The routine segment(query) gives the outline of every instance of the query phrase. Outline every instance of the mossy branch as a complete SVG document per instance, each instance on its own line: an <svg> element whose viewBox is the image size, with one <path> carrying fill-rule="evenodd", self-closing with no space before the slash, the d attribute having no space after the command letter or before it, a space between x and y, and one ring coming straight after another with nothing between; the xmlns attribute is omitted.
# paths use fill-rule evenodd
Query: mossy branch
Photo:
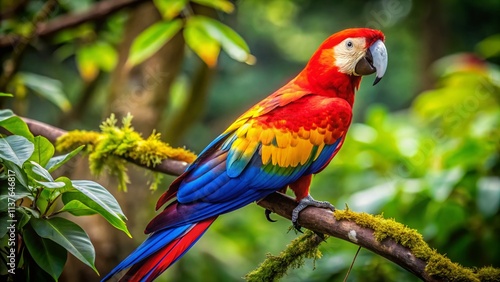
<svg viewBox="0 0 500 282"><path fill-rule="evenodd" d="M399 265L424 281L500 281L500 269L491 267L485 267L478 269L465 268L447 258L428 246L418 232L403 225L391 219L385 219L381 216L375 216L364 213L357 213L350 210L336 210L333 214L330 210L310 207L302 211L298 223L305 228L317 233L325 234L345 240L369 250ZM290 266L298 266L303 258L317 256L317 245L322 241L311 241L310 238L315 238L313 233L309 233L293 241L284 252L277 257L270 256L257 270L252 272L246 276L249 280L260 277L276 277L271 279L276 279L287 271ZM274 193L257 202L259 205L287 219L291 219L292 210L297 206L296 201L290 197L279 193ZM173 175L181 175L188 163L169 159L164 159L155 166L149 167L138 160L124 156L126 160L155 171ZM44 136L54 143L58 137L66 133L64 130L36 121L24 118L33 134ZM296 247L309 241L306 245L309 251L304 251L303 247ZM280 265L279 269L274 269Z"/></svg>
<svg viewBox="0 0 500 282"><path fill-rule="evenodd" d="M321 258L321 253L318 249L319 244L326 239L311 231L306 231L303 235L296 238L287 246L286 250L282 251L278 256L274 256L268 253L266 260L256 269L247 274L244 278L249 282L272 281L277 281L285 275L290 268L298 268L302 267L306 259L317 259Z"/></svg>

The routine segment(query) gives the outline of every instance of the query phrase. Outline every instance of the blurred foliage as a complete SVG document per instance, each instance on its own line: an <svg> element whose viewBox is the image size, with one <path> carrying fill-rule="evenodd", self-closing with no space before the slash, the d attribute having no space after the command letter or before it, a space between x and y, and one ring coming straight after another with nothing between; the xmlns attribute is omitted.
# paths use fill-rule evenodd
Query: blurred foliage
<svg viewBox="0 0 500 282"><path fill-rule="evenodd" d="M364 81L356 98L355 119L343 148L329 167L314 179L312 191L315 198L328 200L341 208L347 203L352 210L383 214L418 230L430 246L447 255L451 260L469 267L491 265L499 268L500 200L500 89L500 39L500 2L464 0L434 1L391 0L353 1L338 3L326 0L299 0L191 1L216 8L216 20L193 15L187 0L154 0L163 20L135 39L137 51L129 53L145 58L155 52L143 46L161 46L168 41L170 28L177 29L175 21L180 13L191 18L182 22L184 36L189 47L182 70L171 90L170 103L165 115L167 120L188 103L187 92L193 82L198 56L218 71L201 120L189 128L179 143L198 153L243 111L275 90L298 72L318 45L329 35L341 29L356 26L369 26L384 30L390 65L384 79L375 87ZM74 128L96 128L101 121L109 86L108 72L113 71L117 63L117 46L123 38L127 12L121 11L107 18L62 31L48 38L35 40L21 62L20 72L11 82L9 92L15 95L16 102L3 102L18 113L55 124L70 104L75 106L86 83L104 74L94 97L81 120L68 126ZM221 217L189 253L161 277L160 281L236 281L256 267L268 252L276 254L297 235L286 232L290 222L268 223L260 206L250 205L241 210ZM320 248L324 258L289 273L282 281L337 281L342 280L358 247L331 237ZM362 249L349 276L349 281L417 281L409 273L372 253ZM29 21L43 4L42 0L1 2L7 7L24 6L13 16L1 20L0 36L8 34L26 34L31 30ZM96 3L92 0L64 0L50 17L83 11ZM144 205L144 223L151 218L159 191L151 195L149 203ZM254 66L233 62L245 51L240 62L249 59L250 50L257 60ZM423 85L424 76L434 77L435 85ZM0 58L3 62L11 53L2 49ZM437 57L430 56L436 48L441 50ZM248 44L248 48L238 42L242 37ZM134 240L138 245L144 237L137 236ZM430 67L426 59L433 61L441 57ZM435 6L441 9L433 14Z"/></svg>

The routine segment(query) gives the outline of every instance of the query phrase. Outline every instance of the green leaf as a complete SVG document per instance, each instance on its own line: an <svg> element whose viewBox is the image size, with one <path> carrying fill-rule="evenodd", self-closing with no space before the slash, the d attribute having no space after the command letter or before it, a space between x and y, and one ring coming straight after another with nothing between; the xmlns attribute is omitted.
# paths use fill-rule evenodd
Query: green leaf
<svg viewBox="0 0 500 282"><path fill-rule="evenodd" d="M40 219L32 218L30 222L32 227L40 237L52 240L67 250L73 255L84 263L92 268L97 274L98 272L95 266L95 250L88 236L80 226L66 219L58 217L47 219Z"/></svg>
<svg viewBox="0 0 500 282"><path fill-rule="evenodd" d="M82 145L80 146L69 153L64 155L53 157L49 160L48 164L44 167L50 172L54 171L67 162L80 152L84 147L86 145Z"/></svg>
<svg viewBox="0 0 500 282"><path fill-rule="evenodd" d="M189 21L198 21L200 25L202 25L210 36L219 42L225 52L232 58L238 61L243 62L250 64L253 64L255 59L251 54L248 46L241 36L228 26L223 24L216 20L207 17L201 16L193 16Z"/></svg>
<svg viewBox="0 0 500 282"><path fill-rule="evenodd" d="M0 238L4 238L4 237L7 233L9 231L8 228L10 224L9 221L11 219L8 212L3 212L6 209L2 209L2 213L1 211L0 214Z"/></svg>
<svg viewBox="0 0 500 282"><path fill-rule="evenodd" d="M192 2L198 3L198 4L213 8L228 13L232 13L234 10L234 6L230 1L224 0L192 0Z"/></svg>
<svg viewBox="0 0 500 282"><path fill-rule="evenodd" d="M208 34L206 30L198 21L190 19L186 25L183 34L187 45L210 67L214 67L217 63L217 61L221 48L219 42Z"/></svg>
<svg viewBox="0 0 500 282"><path fill-rule="evenodd" d="M496 215L499 209L500 205L500 177L482 177L477 184L478 188L477 205L480 212L485 216L492 216Z"/></svg>
<svg viewBox="0 0 500 282"><path fill-rule="evenodd" d="M25 171L20 167L12 162L11 162L7 160L3 160L3 165L7 168L6 175L8 177L13 177L15 181L16 196L23 192L20 191L30 191L29 189L28 182L28 178Z"/></svg>
<svg viewBox="0 0 500 282"><path fill-rule="evenodd" d="M0 127L4 127L8 131L15 135L19 135L24 137L33 142L34 136L30 131L27 125L21 118L17 116L10 110L0 110Z"/></svg>
<svg viewBox="0 0 500 282"><path fill-rule="evenodd" d="M63 182L53 181L39 181L35 179L34 181L39 184L45 188L52 189L56 189L63 188L67 185Z"/></svg>
<svg viewBox="0 0 500 282"><path fill-rule="evenodd" d="M181 29L183 24L181 19L177 19L172 21L163 21L153 24L136 37L130 49L129 57L126 64L130 67L132 67L142 62L154 54L164 45Z"/></svg>
<svg viewBox="0 0 500 282"><path fill-rule="evenodd" d="M28 198L32 199L32 193L23 186L21 186L17 185L13 187L16 188L11 190L8 188L4 188L0 189L0 210L3 211L7 210L9 203L12 203L12 201L16 201L25 197L30 197Z"/></svg>
<svg viewBox="0 0 500 282"><path fill-rule="evenodd" d="M99 68L105 71L110 72L115 68L118 61L118 56L117 52L113 46L107 42L103 41L97 41L93 46L93 51L94 57Z"/></svg>
<svg viewBox="0 0 500 282"><path fill-rule="evenodd" d="M74 188L78 190L81 193L69 192L62 195L64 204L72 200L77 200L99 213L111 224L118 229L121 230L131 237L131 235L128 230L125 223L126 218L115 198L103 187L97 183L85 180L73 180L72 183Z"/></svg>
<svg viewBox="0 0 500 282"><path fill-rule="evenodd" d="M52 240L40 237L32 228L25 228L23 235L24 242L30 254L33 259L38 265L40 267L54 278L57 281L62 272L67 258L67 251L61 246L53 241Z"/></svg>
<svg viewBox="0 0 500 282"><path fill-rule="evenodd" d="M0 97L14 97L14 95L9 93L0 92Z"/></svg>
<svg viewBox="0 0 500 282"><path fill-rule="evenodd" d="M94 51L91 45L87 45L79 48L76 52L76 61L79 72L82 79L88 82L94 80L97 76L99 72L99 67L95 59Z"/></svg>
<svg viewBox="0 0 500 282"><path fill-rule="evenodd" d="M72 200L63 206L63 208L59 211L64 212L68 212L75 216L84 216L97 214L98 212L93 209L90 208L78 200ZM67 197L67 194L78 194L73 192L71 193L67 193L63 194L63 197Z"/></svg>
<svg viewBox="0 0 500 282"><path fill-rule="evenodd" d="M46 166L50 159L53 155L55 151L54 147L50 141L44 137L42 136L36 136L33 141L35 150L29 160L37 163L41 165L42 166Z"/></svg>
<svg viewBox="0 0 500 282"><path fill-rule="evenodd" d="M41 96L54 104L58 107L64 112L71 110L71 105L69 101L66 97L62 88L62 83L58 80L53 79L48 77L39 75L32 73L20 73L18 74L26 86L37 93Z"/></svg>
<svg viewBox="0 0 500 282"><path fill-rule="evenodd" d="M34 145L26 138L22 136L16 135L12 135L4 138L0 138L0 158L9 161L13 163L19 167L22 167L24 163L30 158L34 151Z"/></svg>
<svg viewBox="0 0 500 282"><path fill-rule="evenodd" d="M50 173L43 167L39 164L35 162L31 161L30 162L26 164L27 171L29 176L36 180L48 182L54 182L54 180Z"/></svg>
<svg viewBox="0 0 500 282"><path fill-rule="evenodd" d="M154 0L153 2L164 19L170 20L174 18L183 10L186 5L188 1L189 0Z"/></svg>

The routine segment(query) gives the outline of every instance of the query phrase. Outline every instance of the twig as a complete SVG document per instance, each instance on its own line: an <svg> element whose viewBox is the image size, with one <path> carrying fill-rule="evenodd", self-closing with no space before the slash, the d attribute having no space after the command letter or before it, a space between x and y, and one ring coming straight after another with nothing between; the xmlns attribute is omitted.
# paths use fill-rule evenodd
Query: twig
<svg viewBox="0 0 500 282"><path fill-rule="evenodd" d="M14 46L14 50L11 57L4 63L4 68L2 76L0 78L0 92L7 92L7 86L10 81L17 71L19 67L23 54L31 40L35 37L37 28L39 24L47 19L50 12L54 9L57 4L57 0L48 0L45 4L41 9L34 17L32 21L32 29L29 35L21 38L18 43Z"/></svg>
<svg viewBox="0 0 500 282"><path fill-rule="evenodd" d="M108 0L99 2L98 2L86 11L79 13L63 15L49 22L37 25L35 35L38 36L48 36L64 29L75 27L83 23L100 19L105 17L117 11L127 7L133 7L139 4L148 1L146 0ZM20 36L11 34L9 35L0 37L0 48L3 47L15 46L16 43L22 40Z"/></svg>

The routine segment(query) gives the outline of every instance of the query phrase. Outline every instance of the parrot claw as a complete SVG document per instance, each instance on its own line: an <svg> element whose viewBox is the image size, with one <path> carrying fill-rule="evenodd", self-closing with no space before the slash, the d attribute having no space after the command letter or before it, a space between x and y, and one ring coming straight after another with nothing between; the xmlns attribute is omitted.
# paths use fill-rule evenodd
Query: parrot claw
<svg viewBox="0 0 500 282"><path fill-rule="evenodd" d="M266 219L270 222L277 222L277 220L273 220L270 216L272 212L271 210L267 209L265 209L265 213Z"/></svg>
<svg viewBox="0 0 500 282"><path fill-rule="evenodd" d="M336 209L333 205L326 201L317 201L313 199L310 195L309 195L299 201L299 203L292 213L292 221L294 228L298 231L302 233L301 228L302 227L298 224L299 214L300 212L309 206L312 206L320 208L325 208L329 209L333 211Z"/></svg>

